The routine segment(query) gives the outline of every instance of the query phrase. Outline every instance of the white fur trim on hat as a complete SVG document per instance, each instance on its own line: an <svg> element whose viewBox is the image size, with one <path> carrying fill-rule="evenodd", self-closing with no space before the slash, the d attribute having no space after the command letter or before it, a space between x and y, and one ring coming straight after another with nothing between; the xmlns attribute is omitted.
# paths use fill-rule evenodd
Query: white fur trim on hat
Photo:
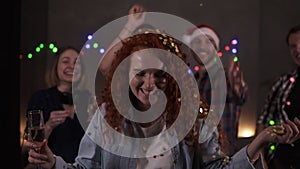
<svg viewBox="0 0 300 169"><path fill-rule="evenodd" d="M209 28L205 27L201 27L203 28L199 28L195 29L191 35L184 34L182 38L183 42L184 42L188 45L191 45L192 40L200 35L208 35L213 38L214 42L216 43L217 49L218 50L219 50L219 46L220 40L214 31Z"/></svg>

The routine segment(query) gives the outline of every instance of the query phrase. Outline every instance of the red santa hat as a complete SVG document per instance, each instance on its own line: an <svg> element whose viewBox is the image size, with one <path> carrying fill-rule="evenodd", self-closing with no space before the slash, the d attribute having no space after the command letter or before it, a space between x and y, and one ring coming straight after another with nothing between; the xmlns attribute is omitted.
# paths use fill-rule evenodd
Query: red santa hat
<svg viewBox="0 0 300 169"><path fill-rule="evenodd" d="M217 48L217 50L219 50L220 40L219 36L216 31L212 27L207 25L202 24L188 30L187 33L184 34L182 38L183 42L184 42L188 45L190 45L193 39L200 35L209 35L213 39L216 44Z"/></svg>

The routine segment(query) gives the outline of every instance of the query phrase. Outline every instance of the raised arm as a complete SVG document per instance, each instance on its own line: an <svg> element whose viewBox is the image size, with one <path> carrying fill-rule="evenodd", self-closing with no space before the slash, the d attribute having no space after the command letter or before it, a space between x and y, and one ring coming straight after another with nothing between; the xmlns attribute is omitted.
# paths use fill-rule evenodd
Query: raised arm
<svg viewBox="0 0 300 169"><path fill-rule="evenodd" d="M126 23L116 39L115 39L109 47L107 51L104 55L100 63L99 69L105 76L108 71L115 57L115 52L121 48L122 47L122 43L119 41L121 41L127 37L131 36L137 27L144 23L145 15L146 15L145 11L146 11L144 7L138 4L136 4L132 6L129 11L128 19L127 23Z"/></svg>
<svg viewBox="0 0 300 169"><path fill-rule="evenodd" d="M234 58L231 58L229 64L229 66L227 72L228 77L227 78L229 86L230 97L232 98L229 98L236 101L234 102L240 105L241 105L245 103L248 96L248 88L247 84L244 79L242 70L241 69L238 61L234 61Z"/></svg>

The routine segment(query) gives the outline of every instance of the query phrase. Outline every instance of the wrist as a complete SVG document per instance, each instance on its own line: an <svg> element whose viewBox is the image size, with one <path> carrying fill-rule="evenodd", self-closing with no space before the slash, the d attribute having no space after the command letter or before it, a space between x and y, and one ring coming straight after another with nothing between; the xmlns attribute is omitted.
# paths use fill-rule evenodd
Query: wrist
<svg viewBox="0 0 300 169"><path fill-rule="evenodd" d="M54 169L56 164L56 157L53 153L53 159L51 165L52 166L51 169Z"/></svg>
<svg viewBox="0 0 300 169"><path fill-rule="evenodd" d="M261 154L261 151L253 151L253 149L251 149L250 145L248 145L246 153L247 153L247 156L251 164L254 164L259 158Z"/></svg>
<svg viewBox="0 0 300 169"><path fill-rule="evenodd" d="M47 122L45 125L46 132L47 131L52 131L52 126Z"/></svg>
<svg viewBox="0 0 300 169"><path fill-rule="evenodd" d="M122 40L127 38L128 37L132 35L132 31L133 29L126 24L121 31L118 36L119 40L121 40L122 42Z"/></svg>
<svg viewBox="0 0 300 169"><path fill-rule="evenodd" d="M261 154L260 152L259 154L258 154L254 157L252 158L248 157L250 162L252 163L250 164L254 164L259 158Z"/></svg>
<svg viewBox="0 0 300 169"><path fill-rule="evenodd" d="M136 27L134 24L132 24L128 23L124 25L123 29L125 29L128 33L132 34Z"/></svg>
<svg viewBox="0 0 300 169"><path fill-rule="evenodd" d="M266 137L264 133L262 132L258 134L252 142L248 145L247 150L246 152L250 162L253 163L258 159L260 155L263 151L264 148L268 143L265 138Z"/></svg>
<svg viewBox="0 0 300 169"><path fill-rule="evenodd" d="M48 138L53 129L53 127L51 127L51 125L47 122L45 125L45 137Z"/></svg>

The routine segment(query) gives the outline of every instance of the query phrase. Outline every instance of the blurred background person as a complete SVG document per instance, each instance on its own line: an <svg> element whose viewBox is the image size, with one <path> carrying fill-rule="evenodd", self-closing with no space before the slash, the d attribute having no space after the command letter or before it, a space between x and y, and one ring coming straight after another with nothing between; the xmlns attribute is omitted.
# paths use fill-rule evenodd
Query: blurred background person
<svg viewBox="0 0 300 169"><path fill-rule="evenodd" d="M204 98L211 106L212 90L218 91L218 88L212 89L215 84L216 86L222 84L218 82L217 72L223 71L216 65L216 60L219 56L217 54L220 48L220 38L218 34L215 29L208 25L202 24L188 30L183 36L183 41L192 49L191 54L193 57L189 60L194 59L199 69L194 72L195 77L197 81L200 93ZM225 152L231 155L237 151L239 147L237 145L239 120L242 106L246 103L248 95L248 88L243 78L243 74L241 70L238 62L235 62L233 58L231 58L228 67L224 67L227 89L226 101L224 111L220 120L220 124L222 128L224 140L229 140L223 143L224 152ZM211 81L214 77L216 80ZM209 74L210 71L213 74ZM193 66L191 65L191 66L193 70ZM214 84L210 84L213 82Z"/></svg>
<svg viewBox="0 0 300 169"><path fill-rule="evenodd" d="M84 133L83 123L80 123L79 119L88 119L87 107L81 105L87 105L90 96L90 92L86 90L81 90L80 87L85 80L84 71L84 67L79 58L79 50L72 46L60 47L54 57L54 59L50 68L46 73L45 78L49 88L39 90L33 93L28 102L27 111L38 109L42 110L43 112L45 124L45 139L47 140L48 144L52 151L61 156L68 162L74 162L77 155L80 141ZM80 95L81 99L80 106L76 107L73 102L74 90L76 95ZM28 127L26 125L24 133L26 137Z"/></svg>
<svg viewBox="0 0 300 169"><path fill-rule="evenodd" d="M265 128L271 125L279 125L289 120L294 120L295 117L300 117L300 106L299 102L300 96L300 81L299 77L300 71L300 25L296 25L289 30L286 36L286 41L290 54L290 56L294 62L297 67L289 72L282 74L273 84L266 98L265 103L257 122L258 123L257 132L261 132ZM300 141L298 140L292 144L269 144L276 147L272 149L269 147L267 147L264 152L265 159L270 169L285 169L290 168L296 169L300 168L300 162L299 164L300 154Z"/></svg>

